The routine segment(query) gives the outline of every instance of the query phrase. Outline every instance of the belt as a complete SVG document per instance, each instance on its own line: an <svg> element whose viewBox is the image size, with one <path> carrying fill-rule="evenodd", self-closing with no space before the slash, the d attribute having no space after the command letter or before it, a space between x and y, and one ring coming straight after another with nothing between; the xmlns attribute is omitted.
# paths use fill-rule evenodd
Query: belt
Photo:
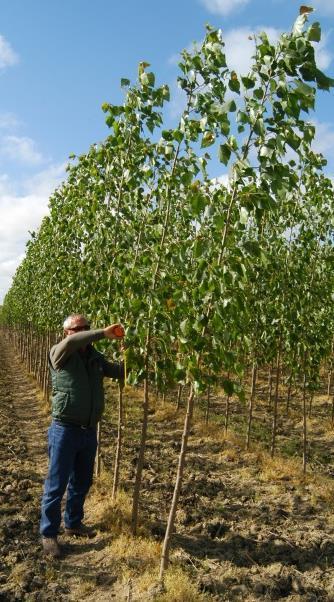
<svg viewBox="0 0 334 602"><path fill-rule="evenodd" d="M84 430L88 430L96 428L95 427L83 425L75 424L76 423L71 423L59 420L60 419L54 419L54 422L59 425L64 426L80 428Z"/></svg>

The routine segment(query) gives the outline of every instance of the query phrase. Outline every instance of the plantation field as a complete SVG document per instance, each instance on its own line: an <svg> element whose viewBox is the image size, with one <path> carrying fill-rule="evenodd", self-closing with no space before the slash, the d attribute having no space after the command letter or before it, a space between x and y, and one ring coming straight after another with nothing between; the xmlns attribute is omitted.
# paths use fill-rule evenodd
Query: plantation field
<svg viewBox="0 0 334 602"><path fill-rule="evenodd" d="M314 417L309 421L310 463L307 476L303 479L301 459L295 455L300 435L300 398L293 398L289 420L282 419L284 391L281 391L278 447L282 453L272 460L266 450L270 423L265 394L265 381L259 380L259 394L255 399L254 430L257 440L245 452L246 408L231 399L231 428L225 437L223 425L225 397L214 391L209 424L205 424L201 401L197 400L171 553L171 562L165 578L166 591L162 592L157 585L162 541L172 495L184 415L183 405L177 413L172 393L164 400L151 395L148 439L143 476L139 533L135 538L130 531L131 501L140 430L142 391L134 388L126 388L124 435L120 485L121 491L115 504L111 504L111 493L117 418L117 391L114 385L107 386L107 411L102 427L102 470L87 501L87 523L97 528L97 535L91 540L70 539L61 534L60 539L64 545L64 558L58 562L43 559L38 535L39 505L46 465L46 431L49 420L39 392L8 343L2 341L0 352L1 442L1 539L0 600L120 600L155 600L159 602L223 601L246 600L329 601L334 599L334 485L331 477L334 461L328 402L324 391L320 390L313 400Z"/></svg>

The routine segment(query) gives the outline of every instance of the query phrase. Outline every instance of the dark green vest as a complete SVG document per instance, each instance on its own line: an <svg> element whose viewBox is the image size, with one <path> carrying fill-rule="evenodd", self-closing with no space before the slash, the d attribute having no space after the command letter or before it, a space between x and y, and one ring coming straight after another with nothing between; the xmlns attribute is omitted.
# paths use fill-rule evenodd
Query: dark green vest
<svg viewBox="0 0 334 602"><path fill-rule="evenodd" d="M65 364L61 369L57 370L50 366L52 385L52 417L61 421L81 425L94 427L101 418L104 408L104 400L103 379L104 375L103 364L103 356L90 345L83 357L78 351L73 353L67 360Z"/></svg>

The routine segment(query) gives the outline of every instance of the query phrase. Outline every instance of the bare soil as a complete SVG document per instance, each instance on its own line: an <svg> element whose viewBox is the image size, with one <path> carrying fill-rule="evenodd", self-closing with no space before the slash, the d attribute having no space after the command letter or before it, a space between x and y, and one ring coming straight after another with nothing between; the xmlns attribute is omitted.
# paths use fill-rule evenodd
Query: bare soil
<svg viewBox="0 0 334 602"><path fill-rule="evenodd" d="M0 601L55 601L160 600L186 602L198 600L225 601L260 601L280 600L290 602L334 601L334 533L333 438L328 421L328 407L323 395L314 400L315 418L310 420L311 443L309 476L302 478L299 461L287 454L288 438L284 428L295 434L291 441L299 440L301 427L296 405L287 421L281 413L279 448L281 455L273 461L257 442L247 453L239 435L223 436L223 407L221 399L214 399L215 418L205 427L199 410L193 427L174 537L171 565L186 572L198 594L163 594L152 584L144 591L139 582L151 562L143 552L142 539L146 537L152 548L156 542L157 560L172 496L182 429L184 409L177 413L172 401L152 403L141 503L141 538L128 540L134 548L120 553L120 541L128 536L128 525L117 524L113 530L101 514L101 496L108 496L108 491L96 485L87 501L86 522L97 529L97 536L84 540L60 535L65 557L58 561L44 559L40 543L39 530L40 499L47 466L46 439L49 417L34 383L7 342L2 340L0 350ZM126 394L126 418L121 483L126 495L131 496L140 434L140 391L128 390ZM102 459L104 476L112 474L115 448L117 404L117 387L107 386L108 408L102 426ZM264 411L264 402L259 395L255 414L256 430L260 424L265 438L270 419ZM234 403L234 426L239 424L240 406Z"/></svg>

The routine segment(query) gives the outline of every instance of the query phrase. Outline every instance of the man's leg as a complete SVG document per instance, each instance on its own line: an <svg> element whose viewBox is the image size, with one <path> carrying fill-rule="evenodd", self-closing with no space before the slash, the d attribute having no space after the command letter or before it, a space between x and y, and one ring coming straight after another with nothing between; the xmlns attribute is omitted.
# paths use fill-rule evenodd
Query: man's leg
<svg viewBox="0 0 334 602"><path fill-rule="evenodd" d="M73 428L57 424L53 422L50 427L48 433L49 447L49 465L48 474L45 482L42 503L40 530L42 536L48 538L54 538L58 535L61 519L61 501L66 489L71 472L74 464L78 446L78 442Z"/></svg>
<svg viewBox="0 0 334 602"><path fill-rule="evenodd" d="M67 497L64 517L65 527L69 529L81 526L84 515L84 502L93 480L93 475L95 458L97 446L97 439L95 429L81 429L82 441L82 446L76 456L72 471L70 475L67 493Z"/></svg>

